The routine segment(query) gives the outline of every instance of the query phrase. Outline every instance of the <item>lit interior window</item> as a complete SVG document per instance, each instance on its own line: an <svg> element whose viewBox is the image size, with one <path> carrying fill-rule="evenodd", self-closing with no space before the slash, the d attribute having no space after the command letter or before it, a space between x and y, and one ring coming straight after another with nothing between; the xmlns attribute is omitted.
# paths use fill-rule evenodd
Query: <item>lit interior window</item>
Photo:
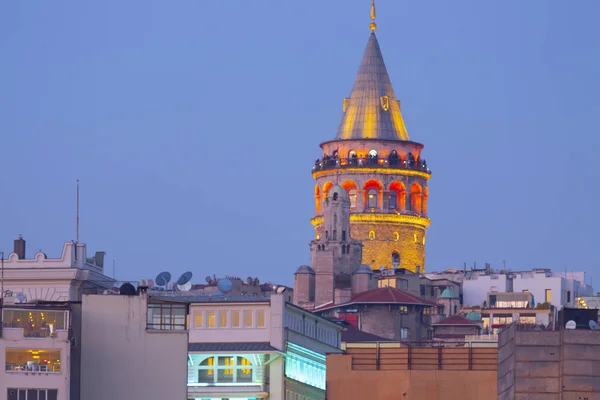
<svg viewBox="0 0 600 400"><path fill-rule="evenodd" d="M215 326L215 312L213 311L208 311L207 313L208 327L210 328L214 328Z"/></svg>

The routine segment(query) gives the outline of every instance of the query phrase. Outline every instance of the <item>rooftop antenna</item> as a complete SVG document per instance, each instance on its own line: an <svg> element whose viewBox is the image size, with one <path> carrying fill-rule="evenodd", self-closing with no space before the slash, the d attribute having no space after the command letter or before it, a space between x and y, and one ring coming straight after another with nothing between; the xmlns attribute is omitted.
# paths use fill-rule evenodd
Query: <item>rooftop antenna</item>
<svg viewBox="0 0 600 400"><path fill-rule="evenodd" d="M80 191L79 180L77 179L76 199L76 243L79 243L79 202L80 194L79 196Z"/></svg>
<svg viewBox="0 0 600 400"><path fill-rule="evenodd" d="M112 270L113 274L113 279L116 279L115 268L116 263L116 259L114 255L113 258L112 266L113 272Z"/></svg>

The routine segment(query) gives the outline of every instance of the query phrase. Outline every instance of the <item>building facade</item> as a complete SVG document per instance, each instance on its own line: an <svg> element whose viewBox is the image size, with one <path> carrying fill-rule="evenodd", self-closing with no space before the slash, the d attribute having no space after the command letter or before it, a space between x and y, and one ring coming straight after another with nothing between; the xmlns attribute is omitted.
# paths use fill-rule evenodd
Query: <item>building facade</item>
<svg viewBox="0 0 600 400"><path fill-rule="evenodd" d="M232 297L190 299L189 317L190 321L188 355L188 399L297 399L302 400L324 399L326 370L325 354L339 352L342 327L286 302L283 294L274 294L266 299L248 299Z"/></svg>
<svg viewBox="0 0 600 400"><path fill-rule="evenodd" d="M72 365L71 342L69 336L70 313L68 304L5 304L2 308L2 326L0 332L0 365L5 365L0 382L0 397L9 400L70 400L71 368L78 368L78 365Z"/></svg>
<svg viewBox="0 0 600 400"><path fill-rule="evenodd" d="M343 115L335 139L320 144L322 155L313 166L312 175L316 182L314 190L316 210L311 221L315 228L315 237L317 241L331 237L332 233L323 225L323 202L329 195L330 189L337 184L345 190L350 201L352 237L363 242L362 263L370 265L372 269L400 267L413 271L424 271L426 230L431 221L427 218L428 190L427 182L432 174L421 154L424 145L410 140L401 112L400 103L394 92L375 33L374 8L371 32L350 96L343 101Z"/></svg>
<svg viewBox="0 0 600 400"><path fill-rule="evenodd" d="M83 295L81 307L81 385L80 398L85 400L124 399L144 399L149 400L186 399L188 334L186 325L187 305L179 302L149 299L143 290L136 295L132 286L130 295Z"/></svg>

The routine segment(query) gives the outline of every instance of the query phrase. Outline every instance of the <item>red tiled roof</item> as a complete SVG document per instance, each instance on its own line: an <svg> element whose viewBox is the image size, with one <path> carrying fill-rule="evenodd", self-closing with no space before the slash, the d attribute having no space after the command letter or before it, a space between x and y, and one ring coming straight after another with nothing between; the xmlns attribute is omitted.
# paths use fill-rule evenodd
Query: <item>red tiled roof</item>
<svg viewBox="0 0 600 400"><path fill-rule="evenodd" d="M407 292L391 287L384 287L356 294L352 296L350 303L381 303L390 304L388 303L397 304L412 304L432 306L437 304L413 295Z"/></svg>
<svg viewBox="0 0 600 400"><path fill-rule="evenodd" d="M448 326L457 325L470 325L474 326L478 325L478 323L470 320L460 315L454 315L439 321L431 325L444 325Z"/></svg>

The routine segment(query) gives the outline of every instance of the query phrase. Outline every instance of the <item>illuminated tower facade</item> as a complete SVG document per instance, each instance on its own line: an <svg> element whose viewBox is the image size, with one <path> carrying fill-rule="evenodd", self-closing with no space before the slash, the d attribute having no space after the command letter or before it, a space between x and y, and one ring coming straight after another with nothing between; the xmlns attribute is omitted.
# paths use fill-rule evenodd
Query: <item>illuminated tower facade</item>
<svg viewBox="0 0 600 400"><path fill-rule="evenodd" d="M314 191L316 208L315 216L311 219L316 231L316 240L326 240L323 219L324 204L333 185L340 185L347 193L351 209L350 220L352 238L363 242L362 263L370 265L374 269L395 267L424 272L426 232L431 220L427 217L428 183L431 173L421 153L424 145L410 140L401 112L400 103L395 96L375 32L375 5L371 9L371 32L350 96L343 101L343 115L335 139L321 144L322 156L313 166L312 175L316 182Z"/></svg>

